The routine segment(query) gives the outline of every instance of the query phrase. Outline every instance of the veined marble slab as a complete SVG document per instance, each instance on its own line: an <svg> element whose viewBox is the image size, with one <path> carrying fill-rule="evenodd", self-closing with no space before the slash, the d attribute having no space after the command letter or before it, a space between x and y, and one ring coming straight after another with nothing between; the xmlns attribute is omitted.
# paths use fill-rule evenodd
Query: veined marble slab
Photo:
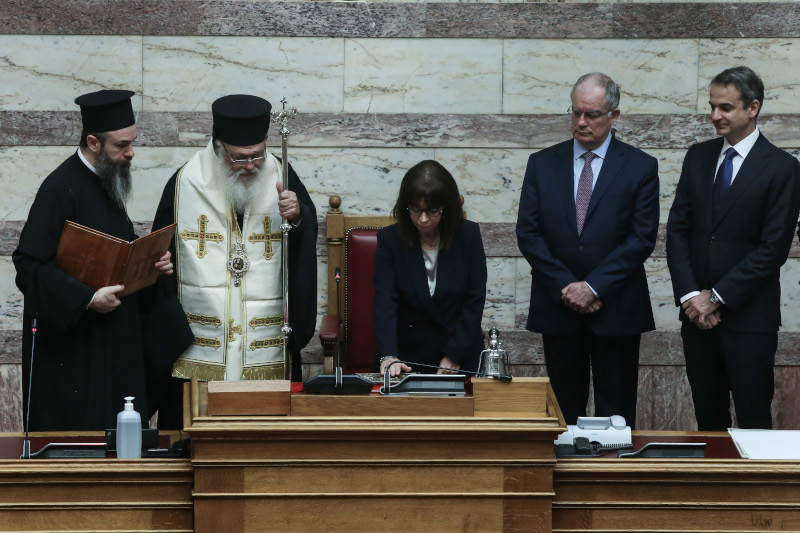
<svg viewBox="0 0 800 533"><path fill-rule="evenodd" d="M76 36L56 35L48 36L0 35L0 107L4 110L38 111L51 110L78 111L73 99L83 94L102 89L127 89L142 95L142 38L137 36ZM137 96L133 98L134 109L141 109L141 97Z"/></svg>
<svg viewBox="0 0 800 533"><path fill-rule="evenodd" d="M725 69L741 65L748 66L756 72L764 83L765 94L762 109L764 113L783 113L796 111L800 105L800 79L794 66L800 57L800 40L796 39L725 39L701 41L699 53L697 112L702 113L709 111L708 99L709 95L708 85L714 77Z"/></svg>
<svg viewBox="0 0 800 533"><path fill-rule="evenodd" d="M493 327L504 330L515 329L515 312L516 306L514 290L514 282L516 275L516 258L487 258L487 269L488 273L487 282L486 301L483 313L482 327L486 330Z"/></svg>
<svg viewBox="0 0 800 533"><path fill-rule="evenodd" d="M446 148L541 149L571 138L570 121L566 113L553 114L485 114L355 113L300 113L291 125L290 147L323 148ZM685 152L691 144L717 137L708 115L663 114L659 115L623 113L615 126L617 138L641 149L671 149ZM70 111L0 111L0 145L57 146L77 146L81 127L79 113ZM136 145L173 147L184 146L204 147L209 141L212 128L211 112L141 112L137 114L138 135ZM766 112L758 118L761 131L777 146L794 152L800 147L800 114L770 114ZM280 146L280 138L274 126L268 134L267 143L270 147Z"/></svg>
<svg viewBox="0 0 800 533"><path fill-rule="evenodd" d="M10 256L2 255L0 259L0 332L22 330L22 322L23 306L22 295L15 284L16 271Z"/></svg>
<svg viewBox="0 0 800 533"><path fill-rule="evenodd" d="M686 72L695 72L697 68L698 45L696 40L586 40L578 39L568 40L510 39L504 41L503 80L503 113L565 113L571 104L570 93L573 85L581 75L589 72L600 71L614 79L621 88L620 108L623 114L634 113L685 113L694 111L697 88L693 77L686 76Z"/></svg>
<svg viewBox="0 0 800 533"><path fill-rule="evenodd" d="M227 94L245 93L258 95L270 100L275 110L280 107L279 99L286 96L289 106L294 106L303 112L342 111L342 89L344 66L344 40L337 38L180 37L143 37L143 62L144 108L149 111L193 111L210 112L212 101Z"/></svg>
<svg viewBox="0 0 800 533"><path fill-rule="evenodd" d="M502 42L498 40L438 40L433 47L429 41L404 39L348 39L345 43L344 111L367 113L375 112L440 113L500 113L502 104Z"/></svg>

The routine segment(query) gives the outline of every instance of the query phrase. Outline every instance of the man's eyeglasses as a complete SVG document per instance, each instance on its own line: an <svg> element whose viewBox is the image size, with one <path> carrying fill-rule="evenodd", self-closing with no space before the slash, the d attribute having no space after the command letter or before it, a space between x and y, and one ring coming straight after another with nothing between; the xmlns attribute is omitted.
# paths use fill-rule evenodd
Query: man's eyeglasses
<svg viewBox="0 0 800 533"><path fill-rule="evenodd" d="M439 218L443 214L443 210L439 209L423 209L416 207L407 207L407 211L414 217L418 218L424 213L431 219Z"/></svg>
<svg viewBox="0 0 800 533"><path fill-rule="evenodd" d="M260 153L262 154L258 156L240 159L235 159L230 153L227 149L224 144L221 143L223 148L233 164L245 164L249 163L256 164L257 162L265 160L265 151Z"/></svg>
<svg viewBox="0 0 800 533"><path fill-rule="evenodd" d="M610 115L610 112L606 111L582 111L575 109L571 106L567 110L568 113L574 121L579 121L583 117L588 121L593 122L598 120L606 114Z"/></svg>

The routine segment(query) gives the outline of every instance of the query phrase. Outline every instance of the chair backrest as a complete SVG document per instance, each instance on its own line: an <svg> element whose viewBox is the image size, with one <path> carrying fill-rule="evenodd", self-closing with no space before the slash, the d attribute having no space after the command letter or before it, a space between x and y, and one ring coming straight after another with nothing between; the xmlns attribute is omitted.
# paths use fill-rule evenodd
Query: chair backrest
<svg viewBox="0 0 800 533"><path fill-rule="evenodd" d="M343 373L371 372L376 352L372 304L374 300L373 276L375 251L377 246L377 230L394 222L391 216L346 215L339 210L341 199L337 194L329 198L330 209L326 216L326 225L328 252L328 313L336 313L337 291L335 276L336 267L340 269L341 275L338 315L342 320L338 336L342 341L341 352ZM337 363L334 359L333 366Z"/></svg>
<svg viewBox="0 0 800 533"><path fill-rule="evenodd" d="M371 372L377 349L374 331L374 317L373 312L374 292L373 277L375 269L375 255L377 244L377 228L352 228L348 231L345 246L345 275L346 281L344 321L344 365L349 372Z"/></svg>

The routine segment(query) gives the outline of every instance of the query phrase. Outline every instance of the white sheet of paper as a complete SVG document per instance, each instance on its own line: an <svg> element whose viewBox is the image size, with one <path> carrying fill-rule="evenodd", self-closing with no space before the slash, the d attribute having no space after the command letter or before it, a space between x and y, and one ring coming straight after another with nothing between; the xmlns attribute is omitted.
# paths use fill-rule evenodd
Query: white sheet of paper
<svg viewBox="0 0 800 533"><path fill-rule="evenodd" d="M780 430L763 430L729 429L728 431L743 458L756 459L800 459L800 431Z"/></svg>

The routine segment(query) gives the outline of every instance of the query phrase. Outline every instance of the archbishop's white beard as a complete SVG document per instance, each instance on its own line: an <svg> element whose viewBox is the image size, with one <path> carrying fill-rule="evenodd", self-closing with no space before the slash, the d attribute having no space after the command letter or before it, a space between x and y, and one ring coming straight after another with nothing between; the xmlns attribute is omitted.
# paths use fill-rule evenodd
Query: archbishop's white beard
<svg viewBox="0 0 800 533"><path fill-rule="evenodd" d="M218 166L217 170L225 179L225 186L227 198L236 213L241 214L245 213L246 209L250 204L252 199L260 195L266 194L265 185L260 169L256 167L251 172L245 169L233 170L219 158L219 155L216 160Z"/></svg>

